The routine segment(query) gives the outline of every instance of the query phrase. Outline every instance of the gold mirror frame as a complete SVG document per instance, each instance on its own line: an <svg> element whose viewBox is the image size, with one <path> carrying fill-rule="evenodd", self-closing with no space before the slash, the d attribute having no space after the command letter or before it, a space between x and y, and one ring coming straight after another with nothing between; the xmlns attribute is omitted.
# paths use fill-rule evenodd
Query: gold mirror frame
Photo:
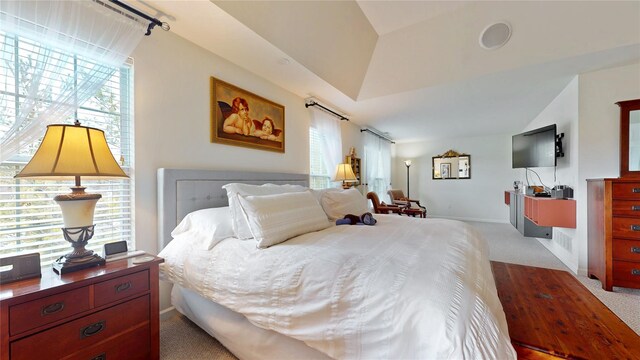
<svg viewBox="0 0 640 360"><path fill-rule="evenodd" d="M450 150L440 155L432 157L432 180L446 180L469 179L471 178L471 157L469 154L459 153L453 150Z"/></svg>

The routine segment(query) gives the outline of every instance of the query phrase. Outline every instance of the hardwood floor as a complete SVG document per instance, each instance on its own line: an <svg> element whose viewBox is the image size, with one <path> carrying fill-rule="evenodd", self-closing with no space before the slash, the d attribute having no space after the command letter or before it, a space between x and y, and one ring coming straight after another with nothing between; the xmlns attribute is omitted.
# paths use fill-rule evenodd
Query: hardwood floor
<svg viewBox="0 0 640 360"><path fill-rule="evenodd" d="M640 359L640 337L599 300L594 296L572 275L565 271L496 262L491 262L499 297L506 315L510 336L521 358L545 358L620 359Z"/></svg>

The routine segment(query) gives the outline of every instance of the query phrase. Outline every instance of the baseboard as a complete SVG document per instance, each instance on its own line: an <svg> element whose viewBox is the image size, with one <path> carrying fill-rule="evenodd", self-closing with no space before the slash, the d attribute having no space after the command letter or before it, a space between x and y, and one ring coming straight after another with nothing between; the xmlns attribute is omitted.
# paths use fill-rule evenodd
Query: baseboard
<svg viewBox="0 0 640 360"><path fill-rule="evenodd" d="M483 222L490 223L494 223L507 224L511 223L509 221L493 219L474 218L464 217L440 216L433 216L429 215L428 218L436 218L449 219L463 221Z"/></svg>
<svg viewBox="0 0 640 360"><path fill-rule="evenodd" d="M161 311L160 312L160 320L162 321L167 319L173 316L177 311L175 307L173 306L170 307Z"/></svg>

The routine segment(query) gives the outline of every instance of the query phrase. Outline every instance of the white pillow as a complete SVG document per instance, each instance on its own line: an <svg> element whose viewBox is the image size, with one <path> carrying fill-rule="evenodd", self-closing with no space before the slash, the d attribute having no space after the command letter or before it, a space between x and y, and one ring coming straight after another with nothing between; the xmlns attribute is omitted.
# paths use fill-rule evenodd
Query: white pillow
<svg viewBox="0 0 640 360"><path fill-rule="evenodd" d="M367 199L355 188L342 191L335 191L327 192L322 196L321 203L323 209L329 218L329 219L334 220L343 218L346 214L351 214L359 216L369 211L367 204Z"/></svg>
<svg viewBox="0 0 640 360"><path fill-rule="evenodd" d="M317 201L320 203L321 203L322 197L328 192L336 192L341 191L341 189L335 188L328 188L324 189L318 189L320 190L314 189L310 189L311 193L315 196Z"/></svg>
<svg viewBox="0 0 640 360"><path fill-rule="evenodd" d="M175 238L180 235L187 234L190 240L195 242L202 250L209 250L222 240L234 236L231 212L229 207L222 207L218 208L211 208L194 211L185 216L175 229L171 232L171 236Z"/></svg>
<svg viewBox="0 0 640 360"><path fill-rule="evenodd" d="M257 248L265 248L283 242L293 237L314 231L325 229L331 225L321 207L310 191L258 196L246 196L240 195L238 198L253 236L258 241Z"/></svg>
<svg viewBox="0 0 640 360"><path fill-rule="evenodd" d="M238 195L247 195L254 196L278 194L296 192L303 192L309 189L305 187L297 185L278 185L272 184L254 185L239 183L231 183L222 186L227 192L229 206L231 209L233 229L236 237L240 239L249 239L253 237L244 216L240 205L238 201Z"/></svg>

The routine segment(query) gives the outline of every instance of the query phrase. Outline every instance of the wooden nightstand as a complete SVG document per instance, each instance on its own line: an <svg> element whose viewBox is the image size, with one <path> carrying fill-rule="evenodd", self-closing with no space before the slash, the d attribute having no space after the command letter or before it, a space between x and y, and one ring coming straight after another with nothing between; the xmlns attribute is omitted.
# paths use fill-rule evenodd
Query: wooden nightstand
<svg viewBox="0 0 640 360"><path fill-rule="evenodd" d="M156 257L153 261L134 265L131 258L110 262L105 265L59 276L49 269L43 269L42 278L0 285L0 360L48 358L83 359L159 359L159 292L158 265L165 260Z"/></svg>

